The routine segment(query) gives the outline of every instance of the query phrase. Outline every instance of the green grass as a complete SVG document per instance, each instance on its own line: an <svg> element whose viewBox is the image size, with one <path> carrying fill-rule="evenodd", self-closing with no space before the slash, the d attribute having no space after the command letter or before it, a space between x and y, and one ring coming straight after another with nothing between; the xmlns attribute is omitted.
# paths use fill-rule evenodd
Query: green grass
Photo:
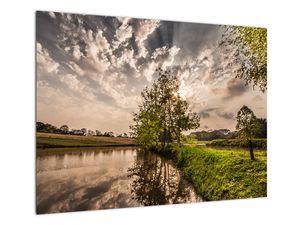
<svg viewBox="0 0 300 225"><path fill-rule="evenodd" d="M247 148L248 146L248 141L239 139L219 139L207 142L206 141L206 145L209 146L228 147L232 147ZM267 139L254 139L252 140L253 146L254 148L263 149L267 149Z"/></svg>
<svg viewBox="0 0 300 225"><path fill-rule="evenodd" d="M267 151L255 151L256 160L251 162L248 151L243 149L235 150L221 150L205 147L192 147L184 146L181 150L177 149L177 156L175 161L182 170L186 178L190 180L194 185L197 191L207 200L214 200L237 199L263 197L267 196Z"/></svg>
<svg viewBox="0 0 300 225"><path fill-rule="evenodd" d="M37 133L37 137L36 141L37 145L37 149L47 148L51 148L84 147L93 147L116 146L132 146L135 144L134 143L133 139L124 138L104 137L87 137L83 136L67 135L56 134L42 133Z"/></svg>

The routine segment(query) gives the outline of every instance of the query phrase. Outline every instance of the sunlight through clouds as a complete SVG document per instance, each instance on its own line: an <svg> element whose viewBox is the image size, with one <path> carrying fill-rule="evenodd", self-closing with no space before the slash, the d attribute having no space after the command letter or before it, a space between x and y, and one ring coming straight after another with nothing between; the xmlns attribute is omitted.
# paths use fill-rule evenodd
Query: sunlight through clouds
<svg viewBox="0 0 300 225"><path fill-rule="evenodd" d="M132 117L132 112L136 111L140 100L140 94L142 90L156 79L155 70L160 67L164 69L169 69L178 76L180 83L180 96L189 102L191 109L196 112L206 115L204 111L213 107L218 107L222 110L202 119L201 123L212 129L227 127L234 130L235 123L231 118L245 101L250 107L255 104L254 112L259 116L266 117L266 94L245 86L242 80L237 80L234 73L236 66L230 64L234 52L224 52L218 45L222 31L219 25L212 25L129 18L85 15L51 12L37 12L37 46L36 44L38 95L37 102L38 120L51 123L58 126L67 122L70 127L87 127L91 129L100 129L104 126L115 128L114 132L121 133L128 132ZM118 123L110 126L109 122L116 119L120 118ZM58 108L61 104L65 105L59 112Z"/></svg>

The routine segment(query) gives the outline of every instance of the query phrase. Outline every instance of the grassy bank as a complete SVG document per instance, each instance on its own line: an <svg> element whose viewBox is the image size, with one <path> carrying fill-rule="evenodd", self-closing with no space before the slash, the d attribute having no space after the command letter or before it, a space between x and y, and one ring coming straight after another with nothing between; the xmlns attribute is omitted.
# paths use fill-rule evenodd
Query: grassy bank
<svg viewBox="0 0 300 225"><path fill-rule="evenodd" d="M215 140L207 142L206 143L207 146L228 147L247 148L249 144L248 143L246 140L236 139L218 139L216 140ZM253 146L254 148L263 149L267 149L267 139L254 139L252 140Z"/></svg>
<svg viewBox="0 0 300 225"><path fill-rule="evenodd" d="M37 147L38 149L51 148L64 148L89 147L122 146L131 146L135 145L133 139L129 138L106 137L87 136L67 135L60 134L44 133L37 133L36 139Z"/></svg>
<svg viewBox="0 0 300 225"><path fill-rule="evenodd" d="M255 151L256 160L252 162L249 158L249 152L243 149L237 150L219 150L203 146L199 147L191 147L185 146L180 149L170 151L173 157L172 157L187 179L191 181L199 194L201 194L205 200L216 200L237 199L263 197L267 196L267 151Z"/></svg>

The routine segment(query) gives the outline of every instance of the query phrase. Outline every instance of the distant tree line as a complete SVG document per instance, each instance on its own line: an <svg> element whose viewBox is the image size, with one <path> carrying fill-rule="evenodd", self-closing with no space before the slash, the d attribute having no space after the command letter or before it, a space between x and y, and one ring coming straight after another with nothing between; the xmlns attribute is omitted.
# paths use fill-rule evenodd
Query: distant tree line
<svg viewBox="0 0 300 225"><path fill-rule="evenodd" d="M63 125L59 127L54 126L48 123L38 122L36 122L36 131L39 132L50 133L63 134L74 135L91 136L95 136L114 137L121 137L128 138L129 136L125 133L120 134L116 135L111 131L107 131L102 133L100 130L95 130L95 131L84 128L78 129L70 129L68 125Z"/></svg>
<svg viewBox="0 0 300 225"><path fill-rule="evenodd" d="M231 131L228 129L215 129L217 130L213 130L205 131L205 130L193 132L188 136L192 136L196 138L197 140L202 141L210 141L218 139L234 139L239 137L241 132L242 131ZM253 138L267 138L267 120L264 118L257 118L256 120L257 124L257 128L254 131Z"/></svg>
<svg viewBox="0 0 300 225"><path fill-rule="evenodd" d="M193 132L188 136L192 136L196 138L197 140L202 141L209 141L217 139L232 139L237 137L237 132L235 131L231 131L228 129L216 129L218 130L205 131L205 130Z"/></svg>

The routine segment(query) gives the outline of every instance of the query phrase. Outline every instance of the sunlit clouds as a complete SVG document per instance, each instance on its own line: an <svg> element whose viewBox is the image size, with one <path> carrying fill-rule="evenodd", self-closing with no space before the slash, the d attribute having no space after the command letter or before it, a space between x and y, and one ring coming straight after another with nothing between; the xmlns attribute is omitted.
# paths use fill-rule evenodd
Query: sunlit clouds
<svg viewBox="0 0 300 225"><path fill-rule="evenodd" d="M66 123L72 128L84 128L121 133L128 132L132 119L131 113L137 110L142 89L150 84L156 79L155 70L159 67L172 70L178 77L180 81L180 95L190 103L190 108L201 116L201 129L211 129L224 128L235 129L235 116L238 110L243 104L247 104L255 113L259 117L266 117L266 95L255 89L244 85L244 81L236 79L234 72L236 65L228 66L233 53L222 51L218 45L223 29L217 25L172 22L166 21L83 15L49 12L37 12L37 42L36 46L37 80L37 120L59 126Z"/></svg>

